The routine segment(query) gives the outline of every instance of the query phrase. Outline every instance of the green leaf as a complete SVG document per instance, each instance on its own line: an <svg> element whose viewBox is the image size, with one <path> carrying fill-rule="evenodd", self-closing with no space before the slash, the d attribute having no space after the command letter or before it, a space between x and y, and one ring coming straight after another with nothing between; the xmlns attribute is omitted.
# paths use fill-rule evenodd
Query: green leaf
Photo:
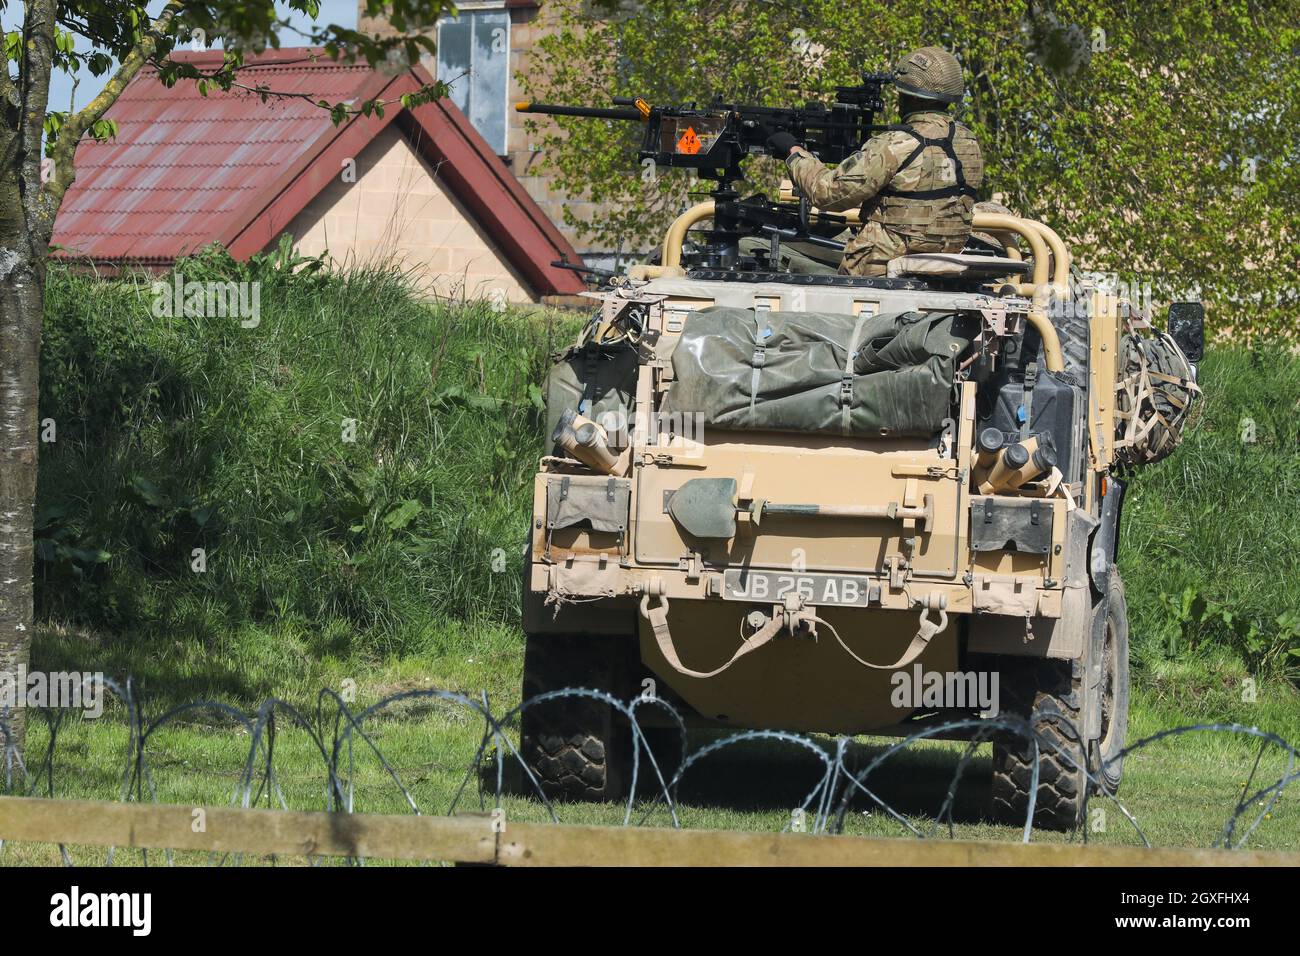
<svg viewBox="0 0 1300 956"><path fill-rule="evenodd" d="M144 503L154 508L165 508L170 506L170 499L151 481L141 476L136 476L131 479L130 487Z"/></svg>
<svg viewBox="0 0 1300 956"><path fill-rule="evenodd" d="M87 564L104 563L111 559L111 553L97 548L73 548L68 551L70 557L77 561Z"/></svg>
<svg viewBox="0 0 1300 956"><path fill-rule="evenodd" d="M409 499L404 501L387 513L382 520L384 525L391 531L396 531L406 527L414 518L424 510L423 504L418 501Z"/></svg>

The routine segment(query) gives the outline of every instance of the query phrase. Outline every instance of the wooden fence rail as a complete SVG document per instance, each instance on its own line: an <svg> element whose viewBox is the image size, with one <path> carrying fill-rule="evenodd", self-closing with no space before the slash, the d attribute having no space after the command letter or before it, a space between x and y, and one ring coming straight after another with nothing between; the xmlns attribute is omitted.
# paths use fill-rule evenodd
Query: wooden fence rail
<svg viewBox="0 0 1300 956"><path fill-rule="evenodd" d="M484 815L446 817L312 812L0 797L0 840L44 843L235 853L439 861L517 866L624 865L651 866L705 865L856 866L1300 866L1300 853L1062 844L907 839L846 836L517 823Z"/></svg>

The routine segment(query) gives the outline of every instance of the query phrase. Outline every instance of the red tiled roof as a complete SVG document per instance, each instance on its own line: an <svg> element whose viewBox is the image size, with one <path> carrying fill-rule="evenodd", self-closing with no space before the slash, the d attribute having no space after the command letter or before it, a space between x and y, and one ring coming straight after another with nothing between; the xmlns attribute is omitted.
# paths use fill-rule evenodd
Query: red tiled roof
<svg viewBox="0 0 1300 956"><path fill-rule="evenodd" d="M353 157L389 123L396 122L406 136L539 295L571 294L585 287L575 274L549 265L558 258L579 262L577 254L454 104L444 100L408 110L392 105L383 118L355 116L336 128L315 100L358 102L378 98L389 102L432 81L419 66L391 77L364 66L333 62L315 49L270 50L240 71L239 82L250 87L262 85L293 96L262 99L250 91L211 92L205 99L190 80L166 89L153 68L141 71L106 114L118 123L118 135L108 143L83 140L76 152L77 177L60 207L53 238L58 257L114 265L164 265L215 241L223 244L243 259L273 243L297 213L337 175L344 158ZM220 63L221 51L174 55L209 70Z"/></svg>

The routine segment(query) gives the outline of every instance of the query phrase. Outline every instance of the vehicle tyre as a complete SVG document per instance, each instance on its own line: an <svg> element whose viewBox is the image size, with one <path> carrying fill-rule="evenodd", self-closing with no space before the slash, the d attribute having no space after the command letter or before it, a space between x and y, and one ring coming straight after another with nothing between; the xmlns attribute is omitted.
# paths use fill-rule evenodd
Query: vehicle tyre
<svg viewBox="0 0 1300 956"><path fill-rule="evenodd" d="M1101 711L1101 730L1094 752L1094 775L1103 782L1107 791L1112 795L1118 792L1122 776L1123 759L1120 755L1126 743L1130 694L1129 665L1129 629L1126 596L1118 571L1111 569L1106 612L1100 622L1101 633L1099 704Z"/></svg>
<svg viewBox="0 0 1300 956"><path fill-rule="evenodd" d="M1034 825L1064 831L1080 826L1089 785L1083 762L1112 795L1118 790L1123 764L1117 758L1125 743L1129 694L1127 606L1118 572L1111 571L1107 600L1095 603L1091 633L1084 660L1067 661L1046 659L1002 658L1002 711L1032 718L1040 737L1037 760L1039 776ZM1021 736L999 735L994 739L991 807L994 818L1011 825L1022 825L1027 812L1034 762L1034 745ZM1079 738L1091 721L1093 717L1100 731L1081 746ZM1092 783L1093 794L1100 789Z"/></svg>
<svg viewBox="0 0 1300 956"><path fill-rule="evenodd" d="M522 710L520 754L549 798L603 801L625 799L631 758L631 732L626 718L606 703L583 697L567 697L543 702ZM633 670L629 652L636 650L630 638L557 634L527 635L523 681L523 697L525 701L549 691L575 687L603 690L623 702L629 697L624 686ZM521 784L526 792L532 789L526 778Z"/></svg>

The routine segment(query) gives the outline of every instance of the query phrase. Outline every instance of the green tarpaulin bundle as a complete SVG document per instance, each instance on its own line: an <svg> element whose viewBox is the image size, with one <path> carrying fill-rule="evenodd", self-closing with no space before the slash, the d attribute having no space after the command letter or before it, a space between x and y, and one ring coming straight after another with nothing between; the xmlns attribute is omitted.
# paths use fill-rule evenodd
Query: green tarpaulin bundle
<svg viewBox="0 0 1300 956"><path fill-rule="evenodd" d="M705 424L716 428L827 433L858 437L877 436L926 437L938 432L949 415L957 363L968 349L979 326L963 313L902 313L856 316L831 313L790 313L714 307L690 314L672 357L674 380L667 391L665 411L687 415L703 414Z"/></svg>
<svg viewBox="0 0 1300 956"><path fill-rule="evenodd" d="M639 364L636 349L625 343L607 346L589 343L568 349L549 372L545 383L546 437L550 439L561 416L567 409L572 409L596 421L610 431L626 428L630 423L630 412L634 399Z"/></svg>

